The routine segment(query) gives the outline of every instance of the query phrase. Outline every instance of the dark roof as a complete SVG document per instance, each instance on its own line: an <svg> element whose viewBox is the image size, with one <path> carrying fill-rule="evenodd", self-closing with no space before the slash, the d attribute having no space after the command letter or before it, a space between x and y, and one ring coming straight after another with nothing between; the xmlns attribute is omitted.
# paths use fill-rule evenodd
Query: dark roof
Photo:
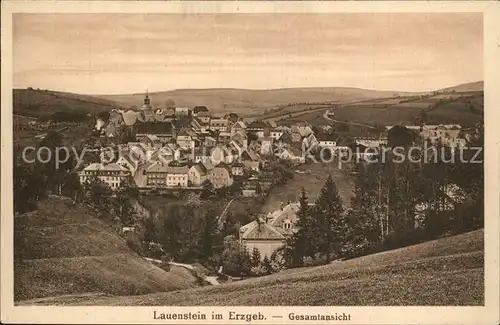
<svg viewBox="0 0 500 325"><path fill-rule="evenodd" d="M207 107L205 106L195 106L193 109L193 113L206 112L208 112L209 111Z"/></svg>
<svg viewBox="0 0 500 325"><path fill-rule="evenodd" d="M168 122L136 122L134 126L136 131L136 133L159 134L167 134L172 133L173 129L173 127L172 123Z"/></svg>
<svg viewBox="0 0 500 325"><path fill-rule="evenodd" d="M267 127L266 123L265 123L261 121L254 121L247 125L247 129L254 129L258 128L259 129L263 129Z"/></svg>

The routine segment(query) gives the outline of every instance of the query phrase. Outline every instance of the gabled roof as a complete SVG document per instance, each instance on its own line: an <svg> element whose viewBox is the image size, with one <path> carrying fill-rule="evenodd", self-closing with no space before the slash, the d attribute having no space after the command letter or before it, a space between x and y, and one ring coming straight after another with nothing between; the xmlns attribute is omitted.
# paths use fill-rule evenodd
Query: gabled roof
<svg viewBox="0 0 500 325"><path fill-rule="evenodd" d="M282 208L284 209L282 210L280 209L273 212L268 215L268 217L272 220L268 223L275 227L281 227L282 224L285 219L288 219L293 222L296 222L297 218L297 212L299 211L300 205L297 203L291 203Z"/></svg>
<svg viewBox="0 0 500 325"><path fill-rule="evenodd" d="M126 168L115 163L106 164L98 163L93 163L83 169L85 171L114 171L129 172Z"/></svg>
<svg viewBox="0 0 500 325"><path fill-rule="evenodd" d="M202 176L208 175L207 174L208 170L207 169L203 164L199 163L198 164L194 164L191 168L191 169L198 171L196 172Z"/></svg>
<svg viewBox="0 0 500 325"><path fill-rule="evenodd" d="M133 125L135 124L138 118L138 113L135 111L130 110L122 113L124 124L129 125L127 126Z"/></svg>
<svg viewBox="0 0 500 325"><path fill-rule="evenodd" d="M243 233L240 235L242 240L278 240L282 241L286 238L277 230L273 227L266 223L261 220L259 222L255 220L248 225L249 226L245 225L243 229Z"/></svg>
<svg viewBox="0 0 500 325"><path fill-rule="evenodd" d="M243 151L241 155L242 159L245 160L258 161L259 159L258 155L252 150L246 149L248 150Z"/></svg>
<svg viewBox="0 0 500 325"><path fill-rule="evenodd" d="M127 153L122 153L122 154L118 160L116 161L124 160L130 164L134 169L136 169L138 164L136 160L131 158L131 156Z"/></svg>
<svg viewBox="0 0 500 325"><path fill-rule="evenodd" d="M232 128L241 128L245 129L246 127L245 123L242 121L239 121L235 122L232 126Z"/></svg>

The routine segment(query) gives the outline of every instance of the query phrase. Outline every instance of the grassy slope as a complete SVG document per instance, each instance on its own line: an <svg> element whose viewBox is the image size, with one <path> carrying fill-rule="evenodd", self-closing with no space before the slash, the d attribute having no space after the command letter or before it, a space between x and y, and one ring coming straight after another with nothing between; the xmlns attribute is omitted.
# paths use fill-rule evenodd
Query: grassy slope
<svg viewBox="0 0 500 325"><path fill-rule="evenodd" d="M197 287L195 277L182 269L174 268L168 273L144 260L129 249L124 241L115 231L93 216L91 211L80 205L73 205L70 199L53 196L41 202L38 210L15 217L15 269L14 294L15 300L19 300L71 294L102 293L117 295L141 294Z"/></svg>
<svg viewBox="0 0 500 325"><path fill-rule="evenodd" d="M395 93L391 91L378 91L353 88L331 87L325 88L295 88L260 90L238 89L182 89L163 92L150 93L153 105L164 108L168 99L173 99L177 106L183 106L192 107L198 105L205 105L211 110L220 114L232 112L243 115L250 115L263 112L267 108L272 108L278 105L291 103L306 102L345 102L365 99L370 98L376 98L392 96ZM145 94L141 93L139 94L113 95L95 95L98 97L118 102L127 107L134 105L140 107Z"/></svg>
<svg viewBox="0 0 500 325"><path fill-rule="evenodd" d="M117 297L99 298L78 302L79 304L98 305L228 305L327 305L384 305L484 305L484 232L480 230L460 235L441 239L403 248L319 267L293 269L269 276L241 281L214 287L208 287L172 292L130 297Z"/></svg>
<svg viewBox="0 0 500 325"><path fill-rule="evenodd" d="M104 111L108 111L114 108L118 108L119 104L110 100L103 99L91 96L68 93L61 92L25 89L13 89L13 108L15 113L23 115L36 116L47 115L59 111L81 111L90 113L94 111L96 113Z"/></svg>
<svg viewBox="0 0 500 325"><path fill-rule="evenodd" d="M261 210L264 213L272 212L280 208L281 202L285 203L289 201L296 202L301 193L301 189L305 188L310 203L314 202L319 194L323 186L328 174L331 174L335 182L344 205L348 205L353 194L353 186L352 181L345 171L338 169L338 160L331 163L311 163L306 165L302 165L293 169L307 172L304 174L294 173L294 178L290 180L283 186L274 188L268 196L264 205Z"/></svg>

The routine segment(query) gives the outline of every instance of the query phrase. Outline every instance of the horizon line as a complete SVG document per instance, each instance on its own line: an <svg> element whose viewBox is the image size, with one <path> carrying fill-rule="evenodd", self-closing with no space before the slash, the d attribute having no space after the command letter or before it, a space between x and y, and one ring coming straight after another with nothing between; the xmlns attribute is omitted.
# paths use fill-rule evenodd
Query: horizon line
<svg viewBox="0 0 500 325"><path fill-rule="evenodd" d="M97 97L104 96L136 95L143 95L147 93L151 94L160 93L180 91L207 90L237 90L260 91L273 91L282 90L305 89L319 89L324 88L353 89L380 92L407 93L427 93L437 91L448 88L451 88L463 85L484 82L484 80L478 80L474 81L464 82L452 85L443 86L443 87L426 90L403 90L381 89L365 88L353 86L299 86L275 88L249 88L227 87L197 88L177 88L161 90L156 90L152 91L148 89L142 92L132 92L110 93L90 93L73 91L35 87L31 86L19 87L13 87L13 90L20 89L29 89L27 88L53 91L57 92L78 94Z"/></svg>

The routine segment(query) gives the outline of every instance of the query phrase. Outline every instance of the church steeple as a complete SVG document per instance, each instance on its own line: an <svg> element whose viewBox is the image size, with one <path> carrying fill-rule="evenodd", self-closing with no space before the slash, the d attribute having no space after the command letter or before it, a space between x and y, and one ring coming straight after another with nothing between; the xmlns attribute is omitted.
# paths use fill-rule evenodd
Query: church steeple
<svg viewBox="0 0 500 325"><path fill-rule="evenodd" d="M151 106L151 102L149 96L148 90L147 89L146 95L144 99L144 103L141 109L143 110L145 109L149 109L153 108Z"/></svg>

